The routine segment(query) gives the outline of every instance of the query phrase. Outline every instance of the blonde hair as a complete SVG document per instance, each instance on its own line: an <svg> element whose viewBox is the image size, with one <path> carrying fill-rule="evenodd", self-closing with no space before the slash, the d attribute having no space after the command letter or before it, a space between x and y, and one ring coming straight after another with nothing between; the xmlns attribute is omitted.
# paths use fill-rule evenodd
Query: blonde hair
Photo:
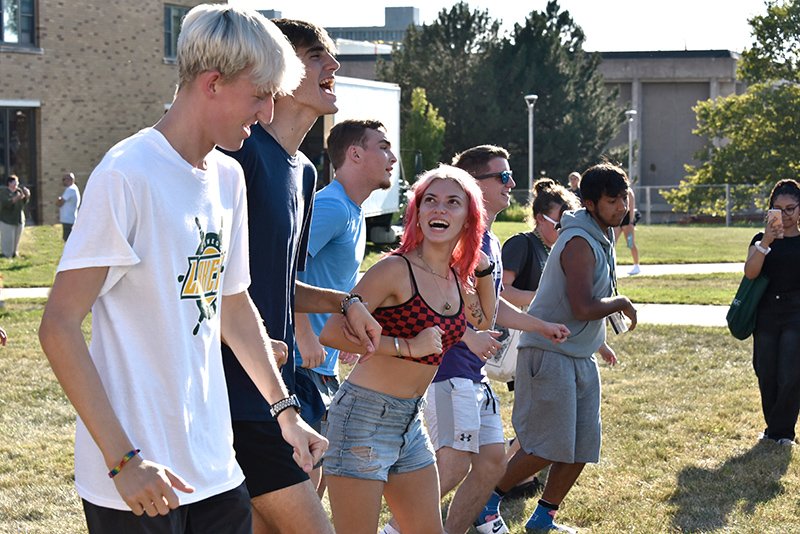
<svg viewBox="0 0 800 534"><path fill-rule="evenodd" d="M291 45L276 26L257 12L222 4L201 4L189 11L183 20L177 48L177 60L179 72L179 89L192 82L203 72L218 71L225 82L230 82L247 69L251 69L249 77L259 90L277 95L288 94L298 86L304 74L304 67Z"/></svg>

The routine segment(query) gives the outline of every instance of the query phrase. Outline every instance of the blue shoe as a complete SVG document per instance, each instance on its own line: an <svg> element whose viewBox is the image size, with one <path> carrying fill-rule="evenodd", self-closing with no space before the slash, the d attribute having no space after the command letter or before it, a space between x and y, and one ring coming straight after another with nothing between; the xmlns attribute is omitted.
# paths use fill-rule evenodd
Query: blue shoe
<svg viewBox="0 0 800 534"><path fill-rule="evenodd" d="M502 499L496 492L492 492L491 496L478 516L474 524L475 526L487 523L489 517L499 516L499 505Z"/></svg>
<svg viewBox="0 0 800 534"><path fill-rule="evenodd" d="M549 531L564 532L572 534L577 534L578 530L562 525L556 524L553 520L554 511L552 511L552 516L550 510L540 505L539 505L526 523L526 530L530 532L545 532Z"/></svg>
<svg viewBox="0 0 800 534"><path fill-rule="evenodd" d="M576 534L579 532L577 530L566 526L557 524L553 522L548 526L542 527L532 527L526 522L526 532L531 533L552 532L550 531L560 532L564 532L572 534Z"/></svg>
<svg viewBox="0 0 800 534"><path fill-rule="evenodd" d="M480 534L504 534L509 532L499 512L499 505L502 499L497 493L493 492L488 501L476 520L473 524Z"/></svg>

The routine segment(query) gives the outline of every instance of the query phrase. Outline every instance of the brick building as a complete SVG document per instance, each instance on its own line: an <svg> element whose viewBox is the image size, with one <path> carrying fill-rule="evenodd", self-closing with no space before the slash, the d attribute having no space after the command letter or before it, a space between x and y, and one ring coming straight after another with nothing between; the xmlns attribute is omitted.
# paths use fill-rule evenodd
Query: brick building
<svg viewBox="0 0 800 534"><path fill-rule="evenodd" d="M111 146L140 129L156 123L172 100L176 85L175 46L181 17L201 0L138 0L134 2L113 2L104 0L1 0L3 21L0 27L0 174L4 185L6 175L17 174L22 184L30 188L33 196L28 215L31 222L49 224L58 223L58 211L54 203L63 190L60 178L64 172L74 172L81 191L92 170Z"/></svg>

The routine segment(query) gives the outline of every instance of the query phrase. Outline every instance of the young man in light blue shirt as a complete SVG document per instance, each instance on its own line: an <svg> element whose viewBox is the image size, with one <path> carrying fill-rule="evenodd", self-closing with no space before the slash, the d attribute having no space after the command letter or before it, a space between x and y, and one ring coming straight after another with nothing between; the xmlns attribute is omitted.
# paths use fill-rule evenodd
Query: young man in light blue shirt
<svg viewBox="0 0 800 534"><path fill-rule="evenodd" d="M348 292L355 286L360 265L364 257L366 242L366 225L361 206L374 190L390 188L392 167L396 161L383 124L376 120L347 120L333 126L327 140L328 150L335 173L334 180L315 195L305 272L298 272L298 279L306 284ZM326 407L338 389L338 351L320 346L318 336L330 314L310 314L296 313L296 335L295 358L297 370L311 378L319 389Z"/></svg>

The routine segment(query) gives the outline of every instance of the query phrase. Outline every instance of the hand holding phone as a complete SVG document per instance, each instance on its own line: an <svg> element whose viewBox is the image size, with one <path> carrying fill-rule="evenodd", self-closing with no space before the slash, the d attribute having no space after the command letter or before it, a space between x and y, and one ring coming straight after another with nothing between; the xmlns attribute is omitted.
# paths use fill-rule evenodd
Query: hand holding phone
<svg viewBox="0 0 800 534"><path fill-rule="evenodd" d="M783 225L781 216L783 212L779 209L770 209L767 213L767 226L776 229L776 238L781 239L784 237Z"/></svg>

